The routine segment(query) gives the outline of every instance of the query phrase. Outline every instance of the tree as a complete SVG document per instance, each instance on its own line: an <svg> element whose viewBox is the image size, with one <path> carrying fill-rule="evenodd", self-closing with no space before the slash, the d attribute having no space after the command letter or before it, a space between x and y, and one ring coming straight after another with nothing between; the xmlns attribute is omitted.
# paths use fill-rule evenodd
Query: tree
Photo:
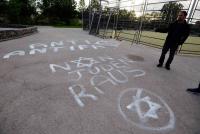
<svg viewBox="0 0 200 134"><path fill-rule="evenodd" d="M1 0L0 3L0 7L1 11L0 9L0 15L2 15L6 13L6 11L8 4L7 0Z"/></svg>
<svg viewBox="0 0 200 134"><path fill-rule="evenodd" d="M136 15L134 10L132 11L128 11L125 9L121 10L119 10L119 19L122 20L130 20L128 21L134 20Z"/></svg>
<svg viewBox="0 0 200 134"><path fill-rule="evenodd" d="M4 22L7 16L8 2L7 0L1 0L0 3L0 22Z"/></svg>
<svg viewBox="0 0 200 134"><path fill-rule="evenodd" d="M158 12L152 12L150 16L154 19L152 20L160 20L161 14Z"/></svg>
<svg viewBox="0 0 200 134"><path fill-rule="evenodd" d="M134 10L130 11L129 12L129 19L131 20L135 20L136 16L136 14Z"/></svg>
<svg viewBox="0 0 200 134"><path fill-rule="evenodd" d="M79 11L82 11L86 9L85 0L80 0L79 3Z"/></svg>
<svg viewBox="0 0 200 134"><path fill-rule="evenodd" d="M40 8L42 12L42 15L46 16L49 20L53 23L57 21L62 21L68 23L70 22L70 19L74 18L76 16L76 12L75 10L76 6L76 2L73 0L42 0L42 6L41 4Z"/></svg>
<svg viewBox="0 0 200 134"><path fill-rule="evenodd" d="M168 22L169 23L175 20L176 20L177 16L179 12L183 7L184 6L180 3L170 2L168 3L163 5L162 10L161 8L161 13L162 19L164 22Z"/></svg>
<svg viewBox="0 0 200 134"><path fill-rule="evenodd" d="M95 9L99 10L100 8L100 4L99 0L89 0L92 2L90 3L91 9Z"/></svg>
<svg viewBox="0 0 200 134"><path fill-rule="evenodd" d="M152 22L153 21L154 22L160 20L160 13L156 12L152 12L150 13L146 13L138 18L142 19L144 22Z"/></svg>
<svg viewBox="0 0 200 134"><path fill-rule="evenodd" d="M36 10L35 1L33 0L10 0L9 3L8 8L9 6L8 11L8 17L11 23L19 23L24 24L31 23L32 19L32 16L36 15Z"/></svg>

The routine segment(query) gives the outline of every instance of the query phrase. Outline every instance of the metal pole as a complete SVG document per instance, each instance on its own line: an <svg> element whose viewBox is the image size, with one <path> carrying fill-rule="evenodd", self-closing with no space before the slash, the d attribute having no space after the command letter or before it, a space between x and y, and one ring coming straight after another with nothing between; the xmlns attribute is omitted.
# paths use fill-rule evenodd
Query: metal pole
<svg viewBox="0 0 200 134"><path fill-rule="evenodd" d="M191 16L191 20L192 22L193 17L199 3L199 0L196 0L196 5L194 10Z"/></svg>
<svg viewBox="0 0 200 134"><path fill-rule="evenodd" d="M99 11L99 17L96 29L96 33L94 34L98 34L99 32L99 26L101 19L102 13L101 4L101 0L100 0Z"/></svg>
<svg viewBox="0 0 200 134"><path fill-rule="evenodd" d="M104 31L103 38L107 35L104 34L108 32L107 31L110 20L112 13L112 11L110 11L109 17L107 21L106 27Z"/></svg>
<svg viewBox="0 0 200 134"><path fill-rule="evenodd" d="M88 20L89 24L89 30L91 26L90 27L91 21L91 0L89 0L89 22Z"/></svg>
<svg viewBox="0 0 200 134"><path fill-rule="evenodd" d="M83 8L82 10L82 28L84 31L84 27L83 24L84 26L83 15Z"/></svg>
<svg viewBox="0 0 200 134"><path fill-rule="evenodd" d="M199 0L194 0L190 1L192 2L191 8L190 8L187 21L189 23L194 13L195 9L195 4L197 7L198 1Z"/></svg>
<svg viewBox="0 0 200 134"><path fill-rule="evenodd" d="M141 22L139 28L137 41L137 45L140 41L141 36L142 32L143 20L143 19L145 16L146 9L147 5L147 0L144 0L143 15L142 13Z"/></svg>
<svg viewBox="0 0 200 134"><path fill-rule="evenodd" d="M101 4L103 4L101 2L103 1L109 3L109 1L105 0L100 0L99 14L98 25L97 23L96 34L100 33L99 32L99 27L102 15L102 8Z"/></svg>
<svg viewBox="0 0 200 134"><path fill-rule="evenodd" d="M96 34L100 33L99 32L99 27L101 19L102 14L102 10L100 10L99 15L98 23L96 29Z"/></svg>
<svg viewBox="0 0 200 134"><path fill-rule="evenodd" d="M117 32L118 22L120 10L120 0L118 0L117 10L116 14L117 13L115 25L115 30L114 28L115 33L115 37L114 38L117 36Z"/></svg>
<svg viewBox="0 0 200 134"><path fill-rule="evenodd" d="M93 14L92 12L92 19L90 25L89 34L91 34L92 30L92 26L95 14L95 10Z"/></svg>

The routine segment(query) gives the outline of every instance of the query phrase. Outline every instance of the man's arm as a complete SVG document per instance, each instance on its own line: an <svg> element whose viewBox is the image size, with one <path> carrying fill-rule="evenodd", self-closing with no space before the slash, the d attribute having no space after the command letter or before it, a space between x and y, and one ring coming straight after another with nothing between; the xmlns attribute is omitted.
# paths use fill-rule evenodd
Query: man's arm
<svg viewBox="0 0 200 134"><path fill-rule="evenodd" d="M181 38L179 42L179 45L181 45L185 42L188 37L190 32L190 29L189 24L186 29L185 33Z"/></svg>

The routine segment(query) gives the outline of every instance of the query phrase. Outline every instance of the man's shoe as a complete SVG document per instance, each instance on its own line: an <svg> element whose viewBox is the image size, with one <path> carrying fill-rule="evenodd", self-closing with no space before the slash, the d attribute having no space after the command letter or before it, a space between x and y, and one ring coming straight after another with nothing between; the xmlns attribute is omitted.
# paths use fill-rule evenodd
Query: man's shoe
<svg viewBox="0 0 200 134"><path fill-rule="evenodd" d="M193 93L200 93L200 88L191 88L193 89L190 88L186 90Z"/></svg>
<svg viewBox="0 0 200 134"><path fill-rule="evenodd" d="M170 66L166 65L165 68L168 70L170 70Z"/></svg>
<svg viewBox="0 0 200 134"><path fill-rule="evenodd" d="M162 67L162 64L159 63L157 66L158 67Z"/></svg>

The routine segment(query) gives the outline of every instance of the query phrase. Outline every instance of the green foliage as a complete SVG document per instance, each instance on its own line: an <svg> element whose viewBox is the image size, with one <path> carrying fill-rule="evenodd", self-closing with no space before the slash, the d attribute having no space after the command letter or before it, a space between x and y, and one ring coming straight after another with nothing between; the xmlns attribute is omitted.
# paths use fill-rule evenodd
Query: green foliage
<svg viewBox="0 0 200 134"><path fill-rule="evenodd" d="M47 17L43 15L39 15L35 17L35 24L42 25L49 25L50 23L48 22L50 22L48 17Z"/></svg>
<svg viewBox="0 0 200 134"><path fill-rule="evenodd" d="M134 20L136 16L135 11L128 11L125 9L121 10L119 10L119 19L122 20Z"/></svg>
<svg viewBox="0 0 200 134"><path fill-rule="evenodd" d="M10 22L10 23L23 24L28 24L32 23L32 18L30 18L34 15L36 15L36 8L34 4L34 1L30 0L10 0L8 4L8 11L7 9L8 18Z"/></svg>
<svg viewBox="0 0 200 134"><path fill-rule="evenodd" d="M94 9L99 10L100 9L100 5L99 0L90 0L91 2L90 7L91 5L91 9Z"/></svg>
<svg viewBox="0 0 200 134"><path fill-rule="evenodd" d="M163 5L162 10L161 8L161 12L162 20L169 23L176 20L177 16L179 12L183 7L184 6L180 3L170 2L168 3Z"/></svg>
<svg viewBox="0 0 200 134"><path fill-rule="evenodd" d="M76 10L76 2L73 0L42 0L42 2L36 3L36 0L0 0L0 21L1 23L5 23L26 24L43 24L41 25L57 24L64 23L64 25L70 25L72 19L77 18L78 14ZM82 6L84 6L84 3L82 3ZM36 12L39 10L41 12Z"/></svg>
<svg viewBox="0 0 200 134"><path fill-rule="evenodd" d="M55 27L66 28L80 28L81 26L81 20L79 19L71 19L69 23L70 24L66 24L65 22L60 21L52 25Z"/></svg>
<svg viewBox="0 0 200 134"><path fill-rule="evenodd" d="M6 21L7 13L8 5L8 1L6 0L1 0L0 3L0 23L2 23Z"/></svg>
<svg viewBox="0 0 200 134"><path fill-rule="evenodd" d="M79 9L78 7L79 11L80 12L86 9L85 0L80 0L79 3Z"/></svg>
<svg viewBox="0 0 200 134"><path fill-rule="evenodd" d="M0 16L3 16L5 14L8 7L8 3L7 0L1 0L0 3Z"/></svg>
<svg viewBox="0 0 200 134"><path fill-rule="evenodd" d="M70 21L70 25L73 26L81 26L82 24L81 25L81 20L79 19L71 19Z"/></svg>
<svg viewBox="0 0 200 134"><path fill-rule="evenodd" d="M42 15L43 15L49 18L50 22L55 23L53 22L59 21L63 21L67 23L69 23L72 18L76 17L76 12L75 10L76 6L76 2L73 0L42 0L43 5L40 5L40 9L42 10Z"/></svg>
<svg viewBox="0 0 200 134"><path fill-rule="evenodd" d="M20 23L20 11L21 3L19 3L19 2L14 0L10 0L9 3L8 20L9 18L10 22L15 23Z"/></svg>

